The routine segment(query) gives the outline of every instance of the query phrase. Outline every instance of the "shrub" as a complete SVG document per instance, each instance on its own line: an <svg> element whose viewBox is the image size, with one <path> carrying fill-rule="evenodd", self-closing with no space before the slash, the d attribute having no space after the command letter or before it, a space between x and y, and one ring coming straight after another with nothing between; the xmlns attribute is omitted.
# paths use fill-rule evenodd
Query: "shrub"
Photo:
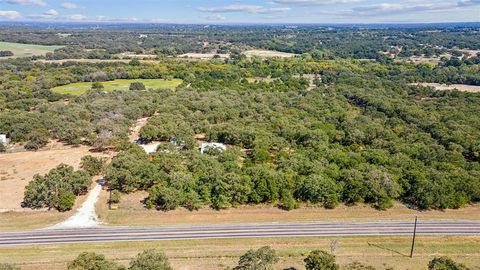
<svg viewBox="0 0 480 270"><path fill-rule="evenodd" d="M71 210L74 205L76 197L71 191L67 191L65 192L60 192L59 197L59 199L57 209L61 212L63 212Z"/></svg>
<svg viewBox="0 0 480 270"><path fill-rule="evenodd" d="M130 90L146 90L146 88L144 84L140 82L132 82L129 87Z"/></svg>
<svg viewBox="0 0 480 270"><path fill-rule="evenodd" d="M155 250L146 250L141 253L131 260L129 270L173 270L173 269L169 262L167 257L163 252L159 252Z"/></svg>
<svg viewBox="0 0 480 270"><path fill-rule="evenodd" d="M116 204L120 203L121 194L120 191L116 190L113 190L110 197L109 202L109 203L113 203Z"/></svg>
<svg viewBox="0 0 480 270"><path fill-rule="evenodd" d="M182 193L177 189L159 184L152 187L149 192L149 196L146 201L146 204L148 208L154 207L159 210L167 211L176 209L182 202Z"/></svg>
<svg viewBox="0 0 480 270"><path fill-rule="evenodd" d="M91 156L92 155L88 155L81 158L81 162L80 167L84 170L88 172L91 176L97 175L103 172L105 165L105 160Z"/></svg>
<svg viewBox="0 0 480 270"><path fill-rule="evenodd" d="M273 269L274 264L278 262L279 258L276 254L275 250L270 247L266 246L256 250L250 250L240 257L238 265L233 270L266 270Z"/></svg>
<svg viewBox="0 0 480 270"><path fill-rule="evenodd" d="M4 263L0 263L0 270L20 270L20 268L13 265Z"/></svg>
<svg viewBox="0 0 480 270"><path fill-rule="evenodd" d="M468 270L468 269L465 265L457 263L451 259L447 257L437 257L439 258L435 258L429 262L428 269L429 270Z"/></svg>
<svg viewBox="0 0 480 270"><path fill-rule="evenodd" d="M101 255L91 252L85 252L80 254L76 259L69 263L67 269L70 270L116 270L121 269L116 263L106 260L105 256Z"/></svg>
<svg viewBox="0 0 480 270"><path fill-rule="evenodd" d="M104 89L104 85L100 82L93 82L91 88L96 90L100 90Z"/></svg>
<svg viewBox="0 0 480 270"><path fill-rule="evenodd" d="M45 146L48 142L48 134L47 134L44 132L38 131L34 131L29 135L28 140L29 140L25 146L24 147L25 149L30 150L36 151L41 148Z"/></svg>
<svg viewBox="0 0 480 270"><path fill-rule="evenodd" d="M335 263L335 257L332 255L324 251L318 250L314 250L304 259L306 270L338 270L339 266Z"/></svg>

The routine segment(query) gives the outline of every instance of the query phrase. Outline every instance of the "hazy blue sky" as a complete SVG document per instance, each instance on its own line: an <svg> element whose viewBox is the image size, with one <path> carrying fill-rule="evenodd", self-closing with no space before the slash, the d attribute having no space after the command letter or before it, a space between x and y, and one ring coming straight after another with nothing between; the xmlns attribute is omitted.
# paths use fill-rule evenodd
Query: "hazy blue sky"
<svg viewBox="0 0 480 270"><path fill-rule="evenodd" d="M395 23L418 22L480 22L480 0L410 0L402 1L380 0L248 0L244 1L226 0L78 0L65 1L57 0L0 0L0 20L16 20L23 21L27 20L62 21L126 21L149 22L182 23L380 23L391 22Z"/></svg>

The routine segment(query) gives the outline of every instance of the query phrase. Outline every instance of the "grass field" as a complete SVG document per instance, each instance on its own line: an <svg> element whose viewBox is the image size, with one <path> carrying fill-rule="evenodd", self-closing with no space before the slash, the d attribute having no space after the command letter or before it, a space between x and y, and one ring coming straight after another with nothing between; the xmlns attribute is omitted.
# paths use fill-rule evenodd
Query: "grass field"
<svg viewBox="0 0 480 270"><path fill-rule="evenodd" d="M14 55L13 57L25 57L37 55L44 55L49 52L53 52L55 50L64 47L62 46L52 46L42 45L26 44L16 43L4 42L0 42L0 51L12 51Z"/></svg>
<svg viewBox="0 0 480 270"><path fill-rule="evenodd" d="M158 79L136 79L134 80L118 80L102 82L104 87L104 91L110 91L119 90L123 91L128 90L131 83L134 82L140 82L144 84L147 89L169 89L173 90L183 82L179 79L168 80ZM59 93L64 94L80 95L86 92L91 89L92 83L90 82L82 82L78 83L74 83L66 85L53 88L52 90Z"/></svg>
<svg viewBox="0 0 480 270"><path fill-rule="evenodd" d="M411 241L410 237L397 237L369 236L367 237L342 237L338 238L322 237L288 238L223 239L193 240L98 243L63 244L31 246L5 247L0 247L0 262L17 264L24 270L47 270L65 269L67 263L75 258L79 253L87 251L104 254L107 258L126 265L130 259L138 253L146 249L156 249L164 251L175 269L179 270L202 269L217 270L235 266L238 261L238 257L249 249L261 247L267 245L273 247L280 257L280 261L276 264L275 269L285 269L290 266L299 269L304 269L303 259L311 250L320 249L330 252L330 245L333 240L337 240L336 257L338 264L344 265L357 261L374 266L378 269L412 270L427 269L428 261L437 256L448 256L467 265L473 270L478 270L480 263L480 251L478 247L480 236L421 236L417 237L415 252L412 259L408 257Z"/></svg>

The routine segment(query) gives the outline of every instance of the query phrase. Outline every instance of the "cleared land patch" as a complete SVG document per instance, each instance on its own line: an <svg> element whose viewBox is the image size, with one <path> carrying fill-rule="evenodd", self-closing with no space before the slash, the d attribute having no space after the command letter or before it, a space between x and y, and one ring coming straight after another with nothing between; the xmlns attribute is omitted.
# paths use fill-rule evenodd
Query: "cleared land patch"
<svg viewBox="0 0 480 270"><path fill-rule="evenodd" d="M44 55L47 53L52 52L57 49L64 47L62 46L54 46L42 45L26 44L16 43L4 42L0 42L0 51L10 51L14 54L13 58L18 57L25 57L39 55Z"/></svg>
<svg viewBox="0 0 480 270"><path fill-rule="evenodd" d="M229 54L225 54L209 53L184 53L186 54L179 55L175 58L188 58L200 60L208 60L213 59L217 54L220 58L225 59L230 57L230 55Z"/></svg>
<svg viewBox="0 0 480 270"><path fill-rule="evenodd" d="M140 82L144 84L147 89L169 89L173 90L183 82L179 79L168 80L158 79L141 79L125 80L121 80L115 80L111 81L101 82L104 87L103 91L108 91L108 92L116 90L124 91L129 90L129 87L132 82ZM81 82L79 83L74 83L66 85L53 88L52 91L64 94L80 95L86 92L92 88L92 82Z"/></svg>
<svg viewBox="0 0 480 270"><path fill-rule="evenodd" d="M2 164L0 171L1 176L0 187L0 212L5 211L26 210L20 207L23 200L25 186L30 182L35 174L44 174L61 163L73 166L74 168L78 168L82 157L86 155L96 155L89 152L89 148L84 146L56 148L48 150L49 145L45 150L34 152L23 152L0 154L0 164Z"/></svg>
<svg viewBox="0 0 480 270"><path fill-rule="evenodd" d="M480 264L480 253L478 249L479 236L418 236L416 243L415 255L412 259L405 257L409 252L411 241L411 237L392 237L371 236L367 237L323 237L284 238L242 239L219 239L199 240L126 242L66 244L32 246L0 247L0 261L8 263L16 263L24 270L47 270L65 269L68 262L72 260L81 252L95 252L106 255L108 259L114 260L127 266L129 260L138 253L146 249L156 249L164 251L175 269L222 269L235 266L240 255L252 248L256 249L266 245L272 246L278 253L280 260L276 265L275 269L284 269L288 267L296 267L296 269L304 269L303 260L310 250L317 249L330 251L330 245L333 240L339 240L335 254L337 262L342 265L357 261L374 266L378 269L385 269L390 267L397 270L426 269L429 261L436 256L446 255L468 266L473 267Z"/></svg>
<svg viewBox="0 0 480 270"><path fill-rule="evenodd" d="M243 54L248 57L252 57L255 56L263 58L270 58L275 57L286 58L290 58L296 56L296 54L282 52L267 50L250 50L243 52Z"/></svg>
<svg viewBox="0 0 480 270"><path fill-rule="evenodd" d="M480 86L471 85L459 84L453 84L449 85L436 83L415 83L411 85L416 85L429 86L435 88L435 89L440 91L453 90L457 90L462 92L479 93L480 91Z"/></svg>

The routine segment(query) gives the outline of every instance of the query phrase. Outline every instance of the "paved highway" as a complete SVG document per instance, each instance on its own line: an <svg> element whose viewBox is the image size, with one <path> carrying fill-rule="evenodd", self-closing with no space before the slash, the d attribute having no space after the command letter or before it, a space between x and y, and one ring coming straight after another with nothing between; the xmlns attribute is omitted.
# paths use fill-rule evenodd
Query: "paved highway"
<svg viewBox="0 0 480 270"><path fill-rule="evenodd" d="M105 227L74 229L50 229L30 231L0 233L0 246L43 244L90 242L135 241L164 240L201 239L228 238L289 237L339 236L391 235L412 235L414 222L365 222L325 223L281 223L259 224L224 225L184 226L138 227ZM417 226L417 234L424 235L475 235L480 236L480 221L420 221Z"/></svg>

